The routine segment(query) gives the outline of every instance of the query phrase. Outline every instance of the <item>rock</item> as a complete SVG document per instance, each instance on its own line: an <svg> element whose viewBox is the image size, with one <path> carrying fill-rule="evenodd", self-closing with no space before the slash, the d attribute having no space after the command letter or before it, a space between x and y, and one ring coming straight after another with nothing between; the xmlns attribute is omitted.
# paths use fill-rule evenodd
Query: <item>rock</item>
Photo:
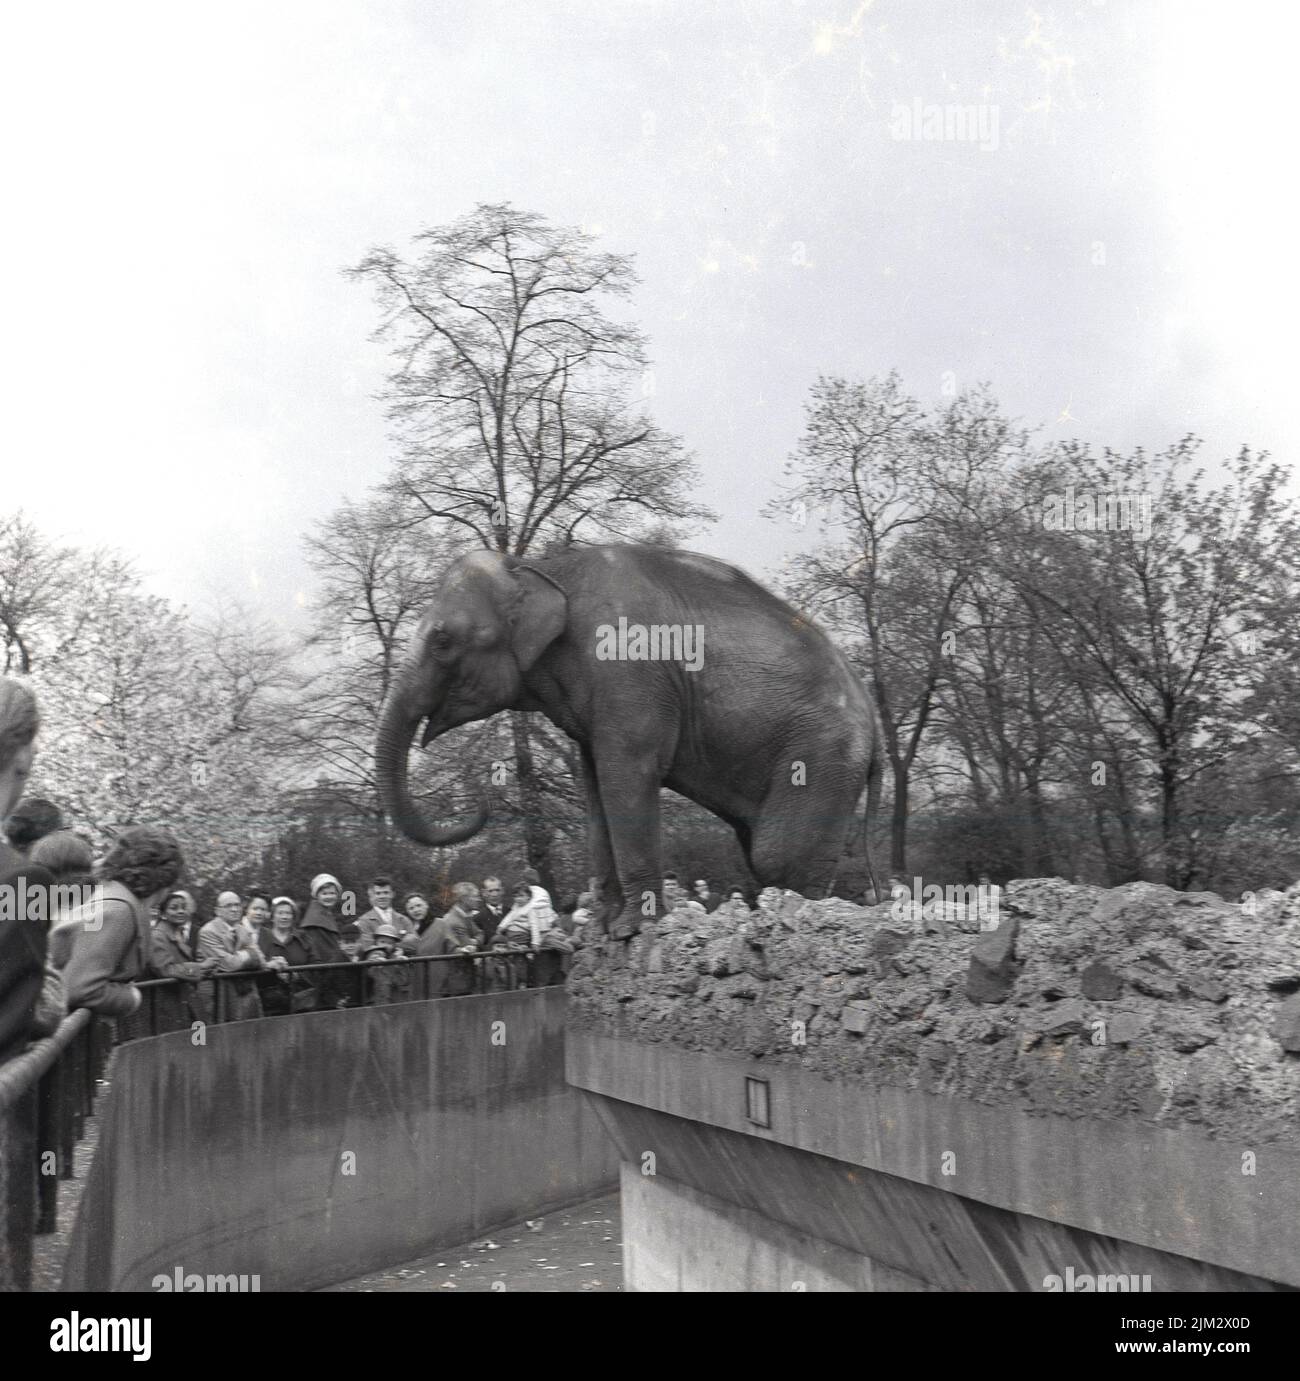
<svg viewBox="0 0 1300 1381"><path fill-rule="evenodd" d="M806 899L794 892L772 887L768 887L761 890L757 900L759 910L773 921L782 923L791 929L798 929L796 918L806 904Z"/></svg>
<svg viewBox="0 0 1300 1381"><path fill-rule="evenodd" d="M1098 898L1105 895L1104 889L1071 884L1060 877L1014 880L999 892L997 909L1004 917L1008 910L1023 916L1048 919L1085 928L1094 909Z"/></svg>
<svg viewBox="0 0 1300 1381"><path fill-rule="evenodd" d="M1005 1001L1010 995L1021 966L1016 957L1015 946L1019 925L1018 919L1011 915L995 930L981 933L977 938L972 949L966 984L966 994L973 1003L1000 1003Z"/></svg>
<svg viewBox="0 0 1300 1381"><path fill-rule="evenodd" d="M709 941L704 948L696 964L697 973L715 977L724 977L736 971L732 966L733 942L731 937L723 937Z"/></svg>
<svg viewBox="0 0 1300 1381"><path fill-rule="evenodd" d="M1274 1022L1274 1034L1284 1050L1293 1054L1300 1054L1300 993L1290 997L1279 1006Z"/></svg>
<svg viewBox="0 0 1300 1381"><path fill-rule="evenodd" d="M1180 987L1190 995L1215 1004L1225 1002L1230 994L1228 988L1218 980L1207 977L1197 977L1182 980Z"/></svg>
<svg viewBox="0 0 1300 1381"><path fill-rule="evenodd" d="M1081 989L1084 997L1092 1001L1115 1001L1120 998L1123 988L1122 980L1108 965L1100 961L1095 961L1081 972Z"/></svg>
<svg viewBox="0 0 1300 1381"><path fill-rule="evenodd" d="M1190 1053L1217 1040L1217 1030L1203 1019L1190 1014L1176 1014L1164 1023L1164 1029L1174 1049L1181 1053Z"/></svg>
<svg viewBox="0 0 1300 1381"><path fill-rule="evenodd" d="M1136 882L1101 892L1090 921L1090 929L1095 933L1121 931L1132 941L1149 932L1161 930L1179 894L1163 884Z"/></svg>
<svg viewBox="0 0 1300 1381"><path fill-rule="evenodd" d="M1146 1034L1150 1030L1151 1022L1139 1013L1119 1011L1104 1018L1104 1044L1116 1046L1127 1046Z"/></svg>
<svg viewBox="0 0 1300 1381"><path fill-rule="evenodd" d="M1126 967L1121 976L1140 993L1156 998L1163 999L1175 998L1178 994L1178 983L1170 974L1153 966L1134 965Z"/></svg>
<svg viewBox="0 0 1300 1381"><path fill-rule="evenodd" d="M1000 1022L984 1018L976 1018L977 1024L972 1031L972 1035L980 1044L991 1045L1005 1038L1008 1033L1008 1028Z"/></svg>
<svg viewBox="0 0 1300 1381"><path fill-rule="evenodd" d="M1053 1003L1026 1014L1021 1023L1030 1030L1037 1030L1047 1036L1071 1036L1082 1029L1086 1012L1078 997L1070 997L1060 1003Z"/></svg>
<svg viewBox="0 0 1300 1381"><path fill-rule="evenodd" d="M847 1003L841 1015L841 1025L844 1030L856 1034L864 1034L868 1029L870 1022L870 1003L862 1001L855 1001Z"/></svg>
<svg viewBox="0 0 1300 1381"><path fill-rule="evenodd" d="M1154 884L1132 884L1112 892L1050 878L1008 884L1001 909L1003 925L990 931L930 935L890 914L889 904L862 908L837 899L808 900L775 890L764 895L768 911L719 918L681 910L650 924L632 944L597 941L577 956L566 993L570 1021L578 1031L602 1031L614 1038L754 1057L870 1087L904 1087L1045 1115L1145 1118L1236 1141L1292 1142L1300 1092L1300 894L1248 909L1205 895L1186 898Z"/></svg>
<svg viewBox="0 0 1300 1381"><path fill-rule="evenodd" d="M728 962L732 972L747 972L760 979L766 979L768 975L768 968L762 943L756 935L743 933L733 937L728 957Z"/></svg>
<svg viewBox="0 0 1300 1381"><path fill-rule="evenodd" d="M873 954L882 959L891 957L906 948L911 942L912 936L889 929L880 929L872 937L871 943Z"/></svg>

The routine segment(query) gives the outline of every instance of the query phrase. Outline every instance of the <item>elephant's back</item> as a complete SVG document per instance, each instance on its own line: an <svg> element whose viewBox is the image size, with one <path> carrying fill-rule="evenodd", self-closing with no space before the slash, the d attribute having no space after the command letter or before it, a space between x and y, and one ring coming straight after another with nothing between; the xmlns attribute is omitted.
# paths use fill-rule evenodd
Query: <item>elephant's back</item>
<svg viewBox="0 0 1300 1381"><path fill-rule="evenodd" d="M742 570L716 558L677 549L632 544L590 549L610 578L610 603L601 613L612 626L620 617L635 622L696 626L702 665L696 674L679 670L675 678L686 701L693 707L695 726L706 737L725 742L738 733L745 737L768 736L774 745L792 732L840 733L845 756L858 760L871 751L875 718L869 695L858 673L831 638L812 620ZM734 722L726 728L711 721L738 703L747 706L749 735Z"/></svg>

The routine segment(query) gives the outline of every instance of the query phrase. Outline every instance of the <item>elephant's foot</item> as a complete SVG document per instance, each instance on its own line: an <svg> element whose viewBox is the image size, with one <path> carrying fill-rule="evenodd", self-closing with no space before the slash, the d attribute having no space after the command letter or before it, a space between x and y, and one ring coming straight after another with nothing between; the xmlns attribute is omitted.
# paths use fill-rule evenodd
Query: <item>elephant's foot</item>
<svg viewBox="0 0 1300 1381"><path fill-rule="evenodd" d="M619 913L607 922L607 934L611 939L622 940L627 940L639 933L641 926L641 917L639 911L634 907L625 906Z"/></svg>

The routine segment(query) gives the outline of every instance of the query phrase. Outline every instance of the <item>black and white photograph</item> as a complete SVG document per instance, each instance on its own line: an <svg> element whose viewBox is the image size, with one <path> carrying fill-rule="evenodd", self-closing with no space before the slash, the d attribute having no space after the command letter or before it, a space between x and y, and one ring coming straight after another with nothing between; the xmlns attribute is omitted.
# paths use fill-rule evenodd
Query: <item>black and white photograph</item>
<svg viewBox="0 0 1300 1381"><path fill-rule="evenodd" d="M1300 483L1296 474L1295 15L1257 0L227 0L74 0L5 14L4 397L0 508L0 1291L18 1294L11 1331L41 1361L69 1352L184 1365L217 1325L243 1333L242 1360L339 1361L329 1330L362 1354L439 1314L477 1345L506 1338L464 1294L973 1294L936 1330L933 1302L896 1300L889 1314L972 1363L971 1331L1045 1328L1086 1356L1264 1354L1284 1338L1274 1296L1300 1290ZM277 1314L255 1300L176 1304L173 1295L302 1295Z"/></svg>

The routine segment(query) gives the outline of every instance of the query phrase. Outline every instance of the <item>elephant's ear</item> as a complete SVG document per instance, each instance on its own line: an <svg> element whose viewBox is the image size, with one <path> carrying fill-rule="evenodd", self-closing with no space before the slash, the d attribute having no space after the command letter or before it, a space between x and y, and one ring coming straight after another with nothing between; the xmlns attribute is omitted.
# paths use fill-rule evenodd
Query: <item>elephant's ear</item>
<svg viewBox="0 0 1300 1381"><path fill-rule="evenodd" d="M515 581L518 594L511 613L511 646L520 671L528 671L545 650L565 630L568 614L567 598L559 586L532 568L512 560L508 564Z"/></svg>

